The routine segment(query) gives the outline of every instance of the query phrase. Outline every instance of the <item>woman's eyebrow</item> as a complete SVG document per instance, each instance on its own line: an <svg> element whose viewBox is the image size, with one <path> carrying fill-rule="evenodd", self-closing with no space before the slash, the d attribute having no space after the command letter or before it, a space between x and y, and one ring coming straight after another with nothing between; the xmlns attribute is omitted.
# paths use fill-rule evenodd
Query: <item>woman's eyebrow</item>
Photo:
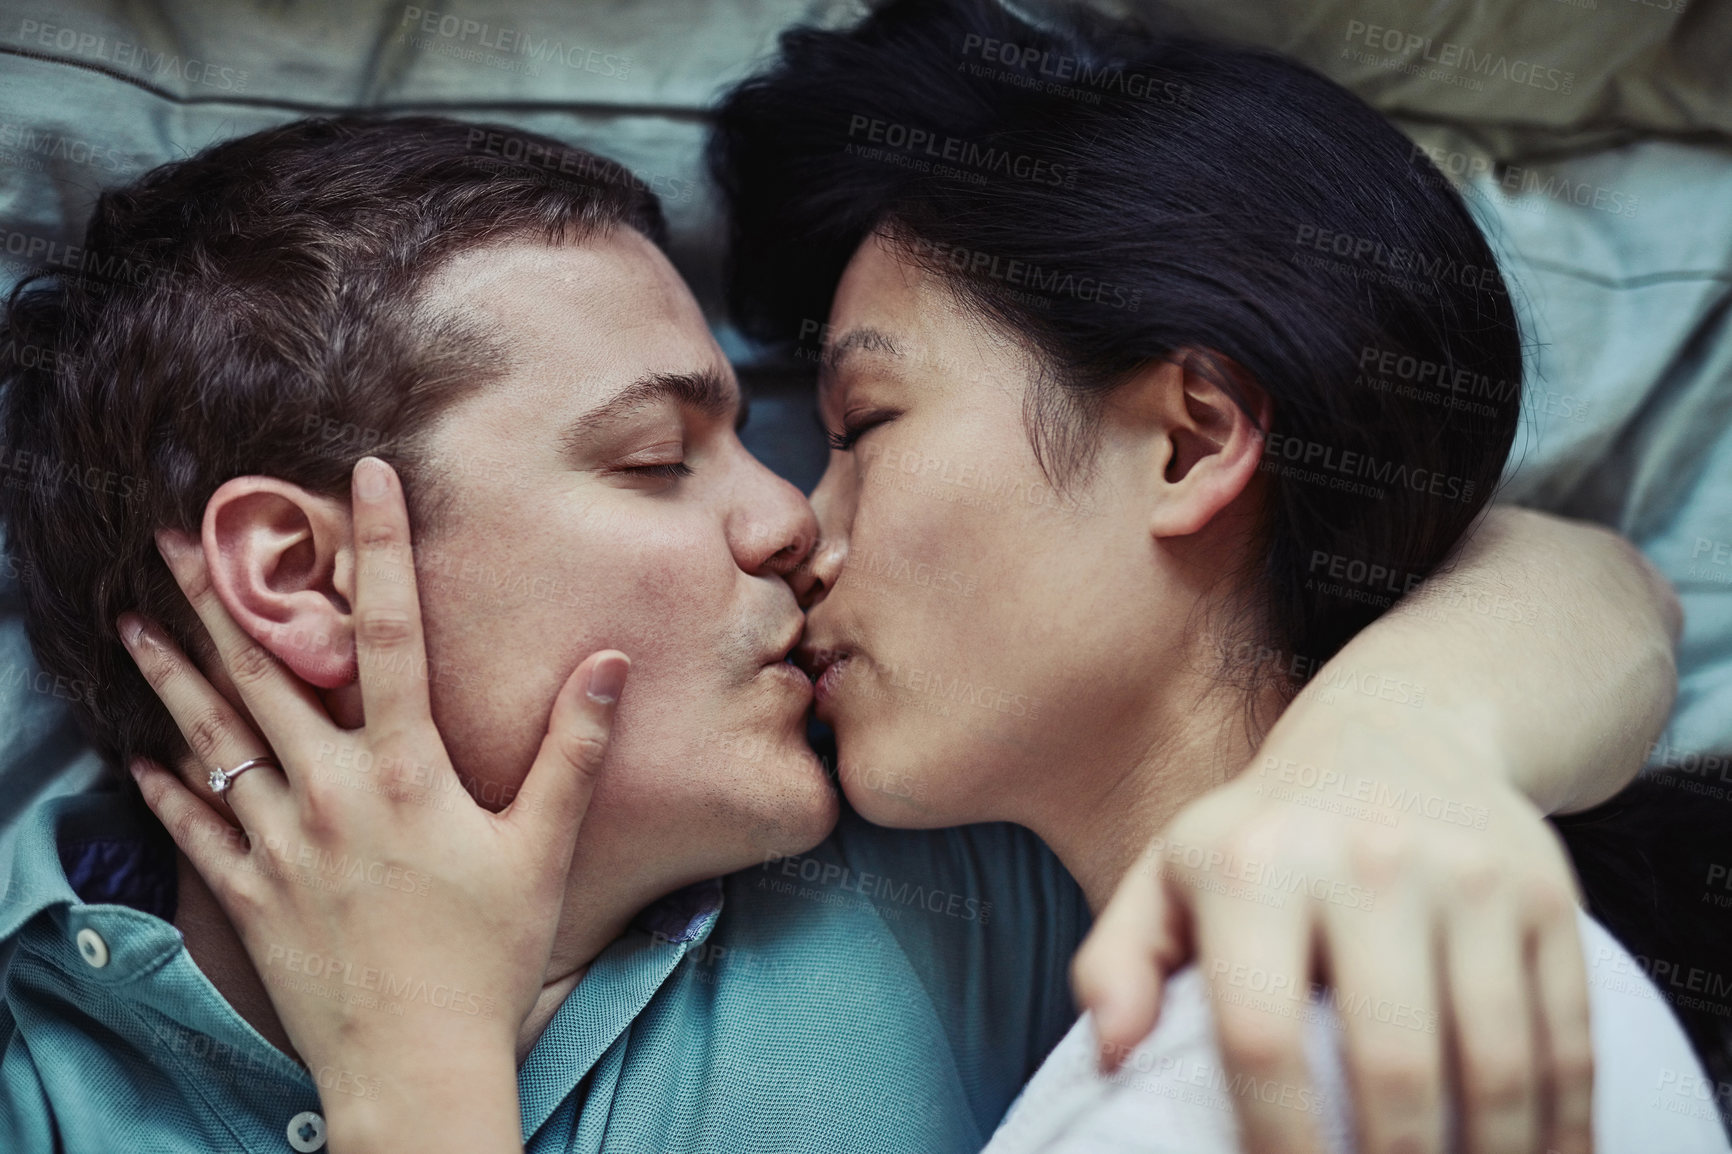
<svg viewBox="0 0 1732 1154"><path fill-rule="evenodd" d="M903 352L892 337L882 330L865 326L850 330L832 342L824 349L820 363L820 375L827 375L839 371L844 361L855 351L881 352L894 357L900 357Z"/></svg>

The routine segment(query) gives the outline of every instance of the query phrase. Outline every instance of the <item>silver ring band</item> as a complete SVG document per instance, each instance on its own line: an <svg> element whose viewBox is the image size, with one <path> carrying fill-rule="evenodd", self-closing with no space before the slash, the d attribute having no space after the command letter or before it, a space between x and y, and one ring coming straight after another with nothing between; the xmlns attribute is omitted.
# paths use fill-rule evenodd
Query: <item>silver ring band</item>
<svg viewBox="0 0 1732 1154"><path fill-rule="evenodd" d="M257 757L245 761L230 770L216 769L211 771L208 782L210 789L219 794L225 792L239 775L252 768L263 765L276 766L276 762L271 757Z"/></svg>

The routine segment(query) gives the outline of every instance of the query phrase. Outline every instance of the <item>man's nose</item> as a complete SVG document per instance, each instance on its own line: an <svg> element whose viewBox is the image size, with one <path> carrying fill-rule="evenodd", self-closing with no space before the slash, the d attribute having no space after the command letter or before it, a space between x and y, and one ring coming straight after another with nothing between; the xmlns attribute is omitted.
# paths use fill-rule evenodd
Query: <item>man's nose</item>
<svg viewBox="0 0 1732 1154"><path fill-rule="evenodd" d="M779 575L793 584L795 574L805 561L818 537L817 518L805 496L795 486L771 472L753 459L750 464L754 482L743 487L745 499L730 518L730 535L739 565L746 573Z"/></svg>

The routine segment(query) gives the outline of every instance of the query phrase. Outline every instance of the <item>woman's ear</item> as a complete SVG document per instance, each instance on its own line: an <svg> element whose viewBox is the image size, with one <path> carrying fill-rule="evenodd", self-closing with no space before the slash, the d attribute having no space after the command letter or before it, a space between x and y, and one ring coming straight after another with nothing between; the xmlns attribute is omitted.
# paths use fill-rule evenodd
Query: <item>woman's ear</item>
<svg viewBox="0 0 1732 1154"><path fill-rule="evenodd" d="M1268 395L1238 366L1220 356L1183 349L1168 360L1148 366L1114 394L1131 402L1144 418L1146 435L1153 435L1155 476L1149 530L1157 538L1187 536L1201 530L1248 487L1258 471L1272 408ZM1235 398L1235 393L1252 409L1249 414Z"/></svg>
<svg viewBox="0 0 1732 1154"><path fill-rule="evenodd" d="M202 528L202 542L213 587L235 623L310 685L329 690L356 682L358 676L351 605L354 591L354 556L348 504L272 477L246 476L227 480L207 502Z"/></svg>

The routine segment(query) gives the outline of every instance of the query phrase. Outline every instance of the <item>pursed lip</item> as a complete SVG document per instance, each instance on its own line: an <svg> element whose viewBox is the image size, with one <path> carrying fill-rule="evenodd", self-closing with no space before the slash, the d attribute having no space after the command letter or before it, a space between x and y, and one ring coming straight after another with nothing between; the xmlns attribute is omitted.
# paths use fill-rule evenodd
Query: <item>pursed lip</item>
<svg viewBox="0 0 1732 1154"><path fill-rule="evenodd" d="M815 705L822 706L833 696L852 658L847 655L840 655L826 665L814 683L813 689Z"/></svg>
<svg viewBox="0 0 1732 1154"><path fill-rule="evenodd" d="M815 696L818 703L822 704L834 690L849 661L854 655L851 650L821 642L808 636L799 646L794 655L795 662L813 679Z"/></svg>

